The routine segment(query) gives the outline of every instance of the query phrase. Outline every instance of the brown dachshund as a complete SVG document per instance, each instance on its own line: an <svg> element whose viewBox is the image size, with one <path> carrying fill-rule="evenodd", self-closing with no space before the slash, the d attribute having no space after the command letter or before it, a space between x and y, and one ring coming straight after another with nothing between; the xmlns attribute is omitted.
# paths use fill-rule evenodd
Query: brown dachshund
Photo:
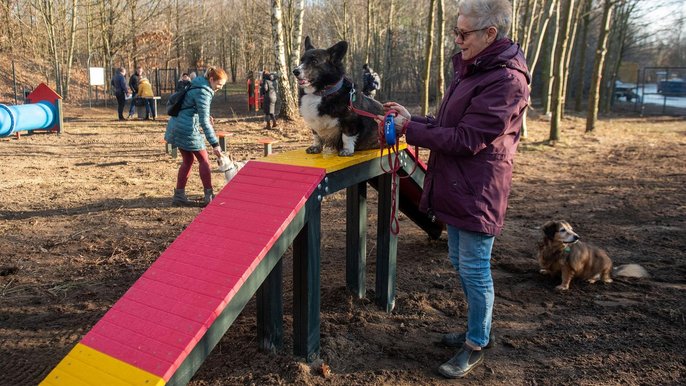
<svg viewBox="0 0 686 386"><path fill-rule="evenodd" d="M541 273L553 276L561 275L562 283L555 288L559 290L568 290L572 279L577 278L593 283L600 279L607 283L611 283L612 261L603 249L579 241L579 237L573 230L571 225L565 221L549 221L542 227L543 239L538 246L538 257Z"/></svg>

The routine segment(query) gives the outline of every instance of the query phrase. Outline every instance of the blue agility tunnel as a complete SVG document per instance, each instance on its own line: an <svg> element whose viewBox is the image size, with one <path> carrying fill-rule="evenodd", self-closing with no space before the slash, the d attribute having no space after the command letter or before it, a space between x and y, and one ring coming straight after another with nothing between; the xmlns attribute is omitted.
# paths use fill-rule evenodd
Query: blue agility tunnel
<svg viewBox="0 0 686 386"><path fill-rule="evenodd" d="M61 109L61 97L46 85L42 83L26 98L32 103L20 105L15 105L9 106L0 104L0 137L5 137L21 131L46 130L60 132L62 124Z"/></svg>
<svg viewBox="0 0 686 386"><path fill-rule="evenodd" d="M0 104L0 137L5 137L20 131L28 131L40 129L48 129L54 126L57 115L55 106L47 102L41 102L34 104L30 104L11 106Z"/></svg>

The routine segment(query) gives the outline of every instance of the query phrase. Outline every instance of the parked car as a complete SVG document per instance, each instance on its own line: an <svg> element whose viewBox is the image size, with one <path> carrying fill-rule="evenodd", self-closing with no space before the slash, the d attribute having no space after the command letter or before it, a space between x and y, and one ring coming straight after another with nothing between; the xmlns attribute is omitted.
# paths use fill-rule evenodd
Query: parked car
<svg viewBox="0 0 686 386"><path fill-rule="evenodd" d="M638 87L634 84L625 83L618 80L615 83L614 94L616 99L619 99L623 97L629 102L633 101L634 98L638 98L638 94L635 91Z"/></svg>
<svg viewBox="0 0 686 386"><path fill-rule="evenodd" d="M658 93L668 96L686 96L686 81L679 79L669 79L671 80L662 81L658 82L657 89Z"/></svg>

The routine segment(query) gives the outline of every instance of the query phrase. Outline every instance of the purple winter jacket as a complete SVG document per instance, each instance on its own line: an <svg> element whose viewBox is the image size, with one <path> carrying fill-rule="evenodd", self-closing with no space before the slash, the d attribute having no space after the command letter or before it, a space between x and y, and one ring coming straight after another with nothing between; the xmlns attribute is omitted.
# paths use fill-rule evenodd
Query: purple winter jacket
<svg viewBox="0 0 686 386"><path fill-rule="evenodd" d="M511 188L513 162L519 140L524 113L528 103L530 78L524 56L518 44L511 42L498 53L487 54L488 48L470 64L466 65L459 53L453 57L454 78L443 100L437 118L413 116L406 129L406 139L409 144L431 149L420 206L421 210L449 225L465 230L497 235L502 231L508 198Z"/></svg>

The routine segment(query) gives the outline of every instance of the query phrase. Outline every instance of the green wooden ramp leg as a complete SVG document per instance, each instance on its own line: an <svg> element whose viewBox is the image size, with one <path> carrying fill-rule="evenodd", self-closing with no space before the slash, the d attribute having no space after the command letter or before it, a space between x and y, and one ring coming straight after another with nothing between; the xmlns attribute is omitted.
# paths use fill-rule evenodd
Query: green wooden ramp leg
<svg viewBox="0 0 686 386"><path fill-rule="evenodd" d="M346 283L347 289L359 299L365 298L366 292L365 278L366 264L366 244L367 222L367 182L362 182L349 187L346 191L347 208L346 221Z"/></svg>
<svg viewBox="0 0 686 386"><path fill-rule="evenodd" d="M319 197L313 197L306 204L305 225L295 239L293 243L293 285L294 297L293 301L294 355L304 357L309 363L319 358L320 348L320 260L321 256L320 243L321 215L321 205Z"/></svg>
<svg viewBox="0 0 686 386"><path fill-rule="evenodd" d="M259 348L264 351L275 352L283 348L283 304L282 287L283 265L282 260L279 260L258 290L256 295L257 313L257 335Z"/></svg>
<svg viewBox="0 0 686 386"><path fill-rule="evenodd" d="M391 201L392 175L384 173L378 177L378 190L379 194L378 203L377 254L376 281L376 301L378 306L387 312L391 312L395 305L395 290L396 286L395 279L396 275L397 237L391 231L392 199ZM396 213L397 213L398 192L396 189L395 193Z"/></svg>

